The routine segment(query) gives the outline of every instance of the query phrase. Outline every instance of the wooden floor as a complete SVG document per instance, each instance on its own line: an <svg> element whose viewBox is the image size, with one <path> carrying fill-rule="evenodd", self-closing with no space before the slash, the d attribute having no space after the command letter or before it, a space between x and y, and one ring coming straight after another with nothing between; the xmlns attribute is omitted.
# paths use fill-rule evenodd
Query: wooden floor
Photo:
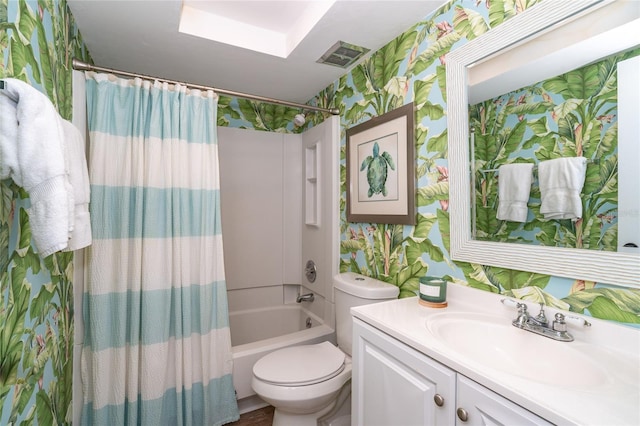
<svg viewBox="0 0 640 426"><path fill-rule="evenodd" d="M271 426L273 420L274 406L269 406L264 408L249 412L241 415L239 420L235 422L227 424L230 426Z"/></svg>

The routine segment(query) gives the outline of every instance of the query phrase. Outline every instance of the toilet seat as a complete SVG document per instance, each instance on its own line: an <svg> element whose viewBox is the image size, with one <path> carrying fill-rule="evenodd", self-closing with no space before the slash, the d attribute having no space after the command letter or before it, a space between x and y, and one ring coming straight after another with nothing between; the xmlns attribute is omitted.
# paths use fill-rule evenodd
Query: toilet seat
<svg viewBox="0 0 640 426"><path fill-rule="evenodd" d="M319 383L330 379L341 373L345 367L345 354L330 342L326 341L318 344L289 347L275 351L265 356L255 363L253 369L254 377L266 383L281 386L304 386Z"/></svg>

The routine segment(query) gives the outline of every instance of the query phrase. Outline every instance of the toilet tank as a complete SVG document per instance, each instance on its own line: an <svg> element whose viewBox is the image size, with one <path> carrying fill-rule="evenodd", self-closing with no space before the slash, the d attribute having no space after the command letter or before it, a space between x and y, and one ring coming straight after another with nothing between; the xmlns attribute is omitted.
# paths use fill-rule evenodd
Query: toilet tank
<svg viewBox="0 0 640 426"><path fill-rule="evenodd" d="M338 346L341 350L349 355L352 353L352 318L349 308L398 298L399 290L397 286L355 273L351 272L347 272L336 275L333 281L336 318L336 331Z"/></svg>

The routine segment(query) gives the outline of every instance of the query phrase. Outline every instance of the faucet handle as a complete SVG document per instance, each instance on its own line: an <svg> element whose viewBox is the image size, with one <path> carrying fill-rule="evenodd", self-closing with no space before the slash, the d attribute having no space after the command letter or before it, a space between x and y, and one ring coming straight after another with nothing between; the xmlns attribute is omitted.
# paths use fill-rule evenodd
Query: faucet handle
<svg viewBox="0 0 640 426"><path fill-rule="evenodd" d="M501 299L501 303L507 307L518 308L519 302L516 301L512 299L504 298L505 299Z"/></svg>
<svg viewBox="0 0 640 426"><path fill-rule="evenodd" d="M517 303L516 307L517 307L519 314L527 314L528 307L527 306L525 303Z"/></svg>
<svg viewBox="0 0 640 426"><path fill-rule="evenodd" d="M584 319L576 316L566 316L565 318L566 322L579 326L590 327L591 323Z"/></svg>
<svg viewBox="0 0 640 426"><path fill-rule="evenodd" d="M521 303L517 301L512 299L504 298L505 299L501 299L501 303L507 307L513 308L517 309L519 313L526 313L527 311L527 306L525 303Z"/></svg>
<svg viewBox="0 0 640 426"><path fill-rule="evenodd" d="M560 313L556 313L555 315L555 319L553 322L552 327L554 331L562 332L566 332L567 328L564 315Z"/></svg>
<svg viewBox="0 0 640 426"><path fill-rule="evenodd" d="M512 321L513 325L519 328L523 328L528 321L530 317L527 311L527 305L524 303L517 303L516 306L518 310L518 313L516 319Z"/></svg>

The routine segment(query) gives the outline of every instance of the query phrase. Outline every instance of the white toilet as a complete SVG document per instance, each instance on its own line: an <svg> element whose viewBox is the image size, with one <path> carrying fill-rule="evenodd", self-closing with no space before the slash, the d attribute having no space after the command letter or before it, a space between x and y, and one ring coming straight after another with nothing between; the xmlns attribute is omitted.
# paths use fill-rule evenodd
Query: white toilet
<svg viewBox="0 0 640 426"><path fill-rule="evenodd" d="M399 290L396 286L354 273L348 272L334 276L337 347L329 342L285 348L272 352L256 362L253 368L252 389L265 401L275 407L273 426L317 426L318 419L340 408L346 401L349 405L351 380L352 322L350 308L353 307L397 298Z"/></svg>

